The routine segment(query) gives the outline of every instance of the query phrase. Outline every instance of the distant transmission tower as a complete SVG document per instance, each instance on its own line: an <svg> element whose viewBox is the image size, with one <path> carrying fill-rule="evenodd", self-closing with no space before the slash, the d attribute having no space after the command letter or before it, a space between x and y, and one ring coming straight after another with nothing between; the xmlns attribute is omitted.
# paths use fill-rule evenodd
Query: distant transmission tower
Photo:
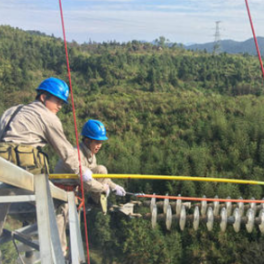
<svg viewBox="0 0 264 264"><path fill-rule="evenodd" d="M218 55L221 51L221 46L220 31L219 25L221 21L216 21L215 39L214 44L213 51L213 55Z"/></svg>

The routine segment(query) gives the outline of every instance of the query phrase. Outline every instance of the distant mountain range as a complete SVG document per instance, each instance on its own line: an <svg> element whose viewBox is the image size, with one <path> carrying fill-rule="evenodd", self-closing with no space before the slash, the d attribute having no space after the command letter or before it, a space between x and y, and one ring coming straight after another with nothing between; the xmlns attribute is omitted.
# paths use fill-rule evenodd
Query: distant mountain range
<svg viewBox="0 0 264 264"><path fill-rule="evenodd" d="M224 40L220 41L220 50L221 52L225 52L230 54L247 53L251 55L257 55L254 39L252 38L251 38L247 40L240 42L232 40ZM209 53L213 53L215 44L214 42L209 42L211 43L197 44L183 45L184 48L188 50L205 50ZM264 37L257 37L258 45L262 56L264 56ZM38 31L28 30L27 32L34 35L39 35L46 36L46 34ZM157 46L157 41L155 40L150 43ZM142 40L138 41L142 43L146 43L149 41ZM167 43L168 46L171 46L175 43Z"/></svg>
<svg viewBox="0 0 264 264"><path fill-rule="evenodd" d="M232 54L243 53L247 53L251 55L257 55L254 39L252 38L245 41L241 42L230 40L224 40L220 41L220 48L221 52L231 53ZM212 53L214 49L215 43L213 42L209 42L211 43L199 44L195 44L189 45L184 47L189 50L205 50L210 53ZM258 45L262 56L264 56L264 37L257 37Z"/></svg>

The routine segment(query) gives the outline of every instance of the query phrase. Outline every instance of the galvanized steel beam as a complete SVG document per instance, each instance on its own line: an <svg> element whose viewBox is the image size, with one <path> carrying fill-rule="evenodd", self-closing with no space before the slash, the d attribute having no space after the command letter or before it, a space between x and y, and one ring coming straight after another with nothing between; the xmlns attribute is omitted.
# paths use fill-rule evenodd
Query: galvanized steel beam
<svg viewBox="0 0 264 264"><path fill-rule="evenodd" d="M35 175L35 187L36 199L37 219L39 234L39 239L41 259L41 264L64 264L65 262L62 251L56 220L54 209L53 200L52 200L48 181L46 175L42 174L38 174L40 175Z"/></svg>
<svg viewBox="0 0 264 264"><path fill-rule="evenodd" d="M75 264L84 263L85 261L85 257L84 253L82 240L78 216L76 208L75 197L73 192L68 192L68 196L69 214L69 223L70 235L71 255L72 263Z"/></svg>
<svg viewBox="0 0 264 264"><path fill-rule="evenodd" d="M6 160L1 157L0 158L0 182L1 182L20 188L33 192L35 191L34 176L34 175L21 168ZM60 200L67 201L67 195L65 191L55 186L50 182L50 188L52 196L52 197Z"/></svg>
<svg viewBox="0 0 264 264"><path fill-rule="evenodd" d="M30 202L35 201L35 195L23 195L19 196L0 196L0 203L9 203L26 202Z"/></svg>

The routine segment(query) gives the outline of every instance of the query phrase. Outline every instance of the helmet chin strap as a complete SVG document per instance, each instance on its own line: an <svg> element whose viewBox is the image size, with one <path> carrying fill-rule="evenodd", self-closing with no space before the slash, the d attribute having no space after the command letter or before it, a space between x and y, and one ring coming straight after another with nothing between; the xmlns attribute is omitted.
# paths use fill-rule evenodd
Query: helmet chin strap
<svg viewBox="0 0 264 264"><path fill-rule="evenodd" d="M89 138L86 137L84 141L85 146L90 150L91 150L90 147L91 142Z"/></svg>

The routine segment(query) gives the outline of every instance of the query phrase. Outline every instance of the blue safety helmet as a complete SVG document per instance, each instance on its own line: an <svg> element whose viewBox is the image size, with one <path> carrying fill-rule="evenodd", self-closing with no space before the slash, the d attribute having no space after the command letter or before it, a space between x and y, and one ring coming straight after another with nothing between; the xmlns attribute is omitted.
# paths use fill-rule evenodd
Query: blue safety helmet
<svg viewBox="0 0 264 264"><path fill-rule="evenodd" d="M66 103L68 103L69 89L68 85L62 80L59 79L54 77L50 77L50 78L44 80L39 86L36 90L37 92L44 91L45 91L62 100Z"/></svg>
<svg viewBox="0 0 264 264"><path fill-rule="evenodd" d="M98 140L105 140L109 139L106 137L106 131L105 127L103 123L97 120L88 120L84 125L82 129L82 136L87 137L91 139Z"/></svg>

